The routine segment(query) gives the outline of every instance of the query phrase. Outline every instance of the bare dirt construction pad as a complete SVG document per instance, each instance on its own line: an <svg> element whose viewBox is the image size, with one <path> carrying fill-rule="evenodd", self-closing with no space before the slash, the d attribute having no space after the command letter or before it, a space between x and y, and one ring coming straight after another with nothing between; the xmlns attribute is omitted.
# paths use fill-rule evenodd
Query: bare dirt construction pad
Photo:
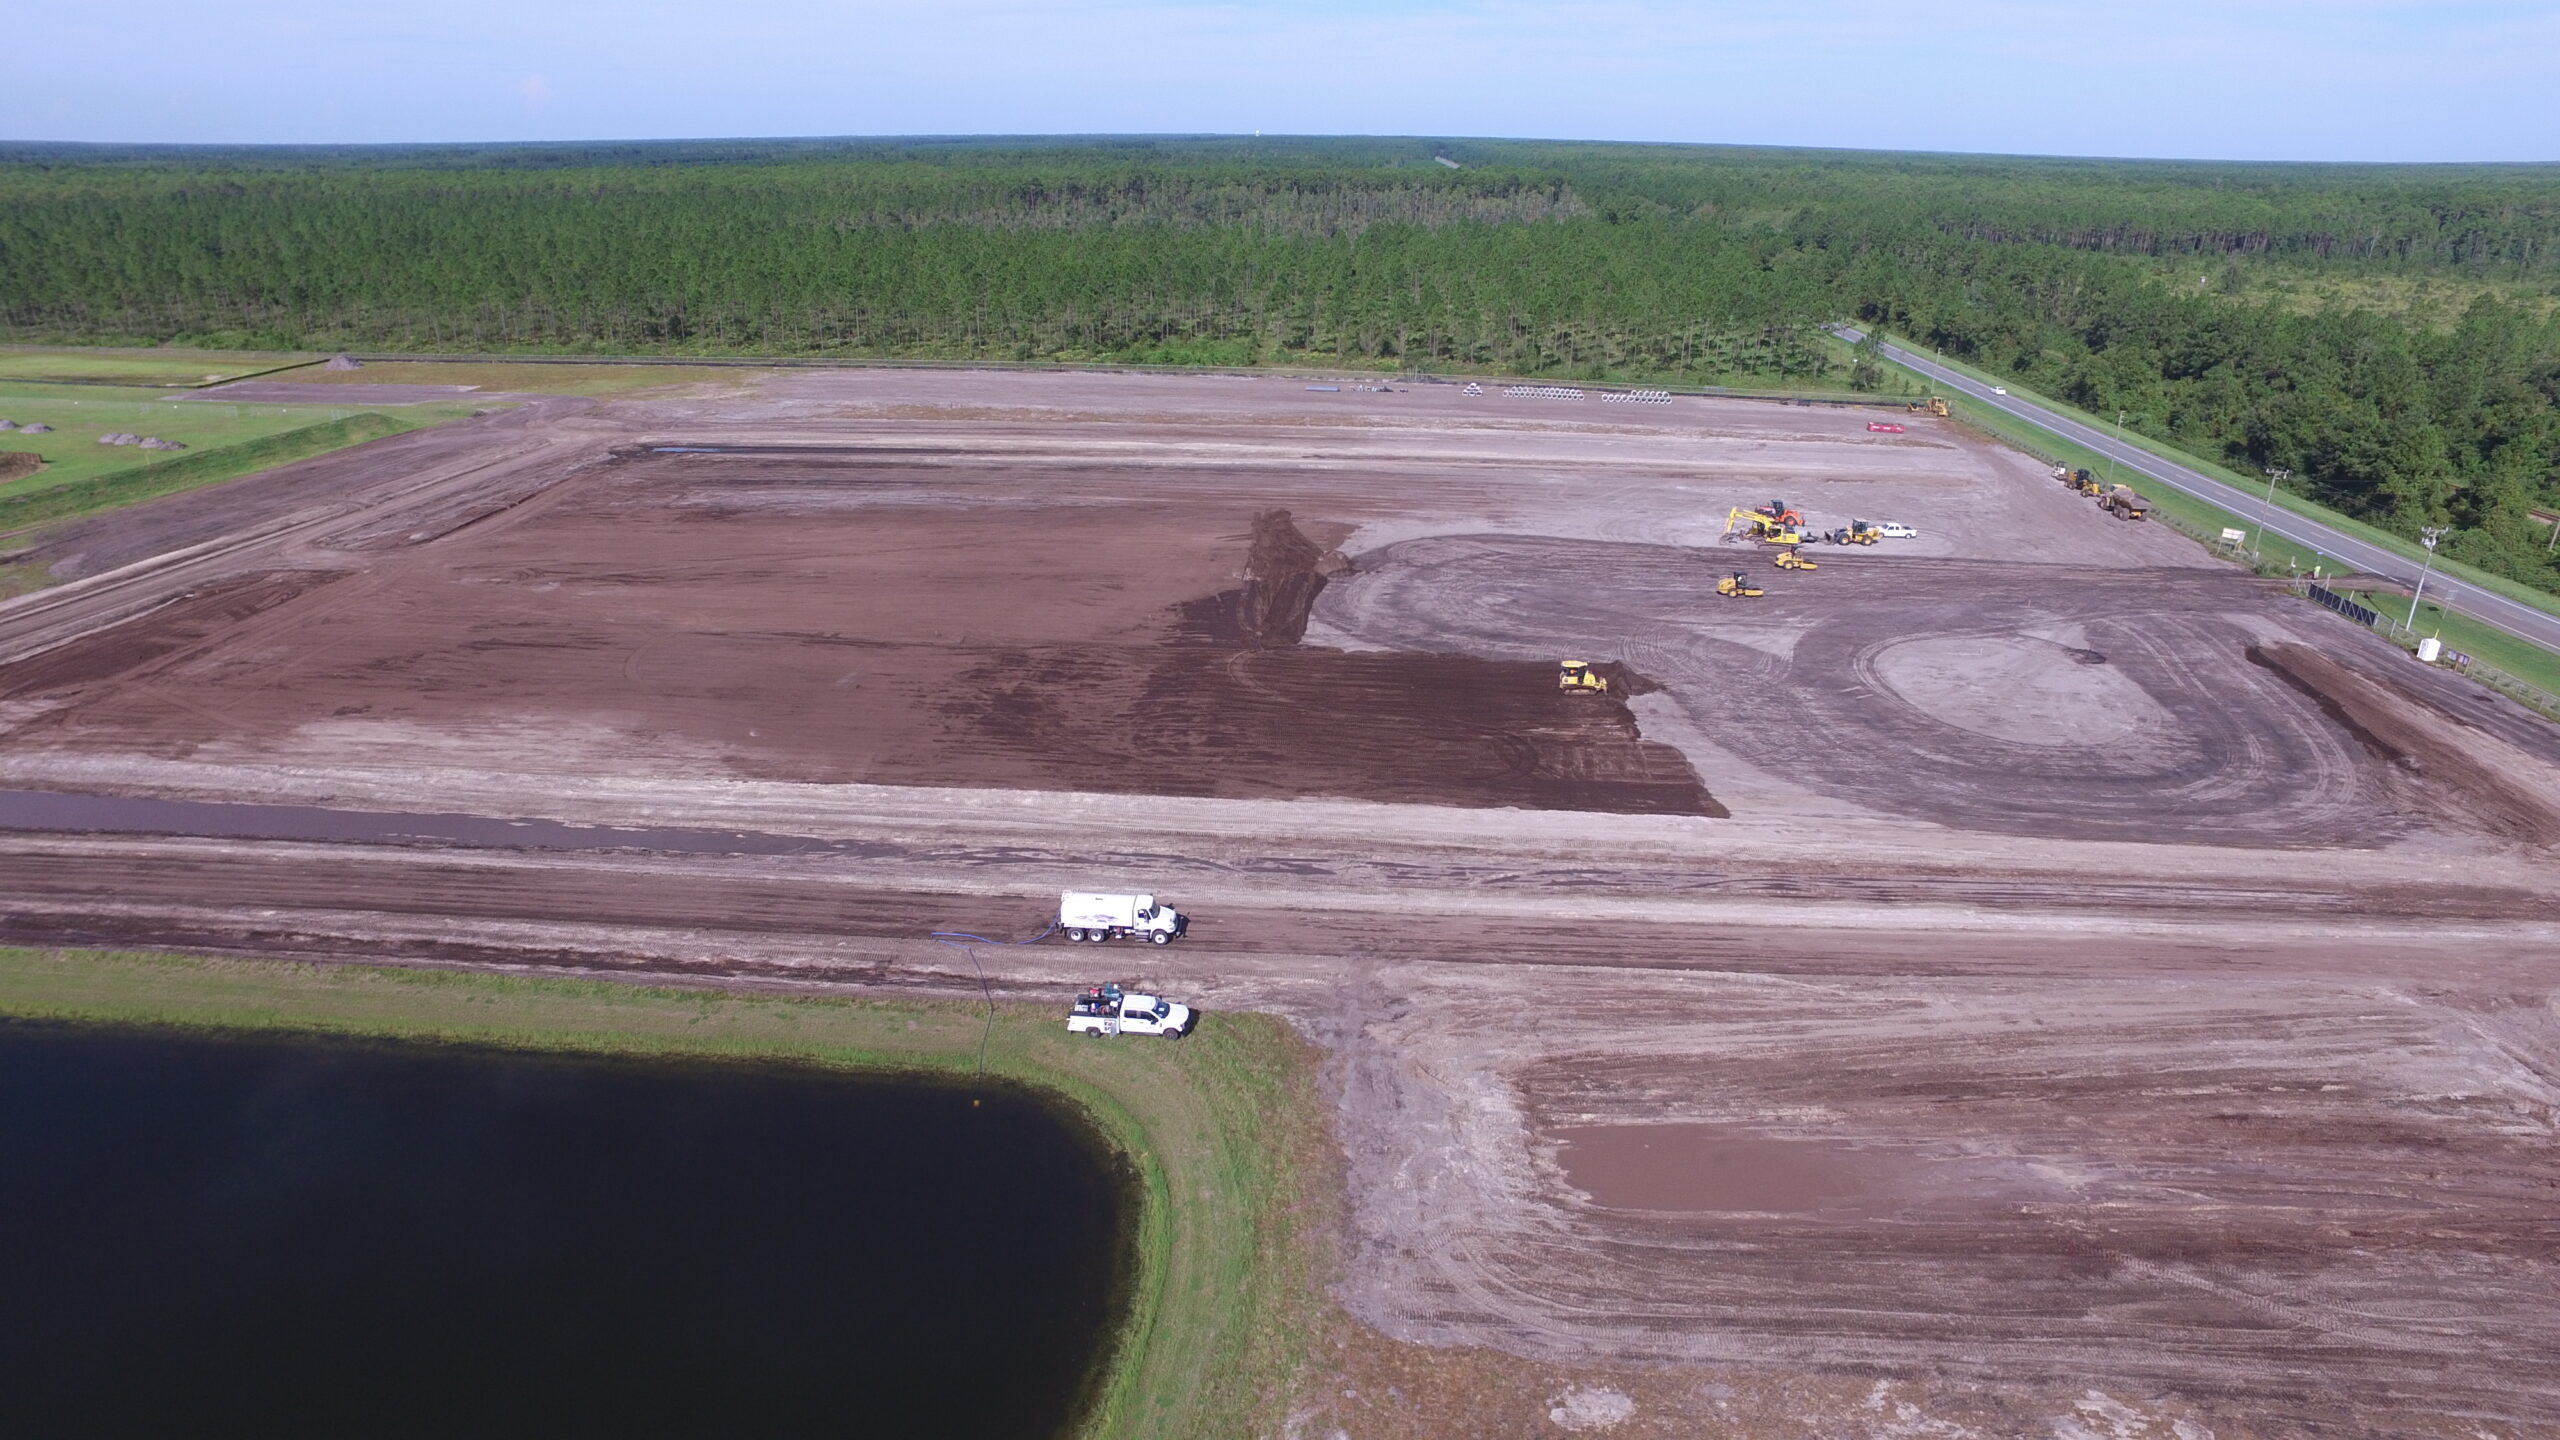
<svg viewBox="0 0 2560 1440"><path fill-rule="evenodd" d="M1541 1436L2547 1436L2560 1409L2560 999L2553 728L2149 527L2111 522L2027 463L1923 416L1880 436L1853 410L1695 401L1611 407L1430 387L1308 392L1300 380L878 371L791 375L688 400L543 400L40 536L73 583L0 610L0 938L644 976L794 990L923 989L1043 1003L1113 975L1205 1007L1280 1012L1324 1046L1340 1161L1338 1328L1273 1433L1375 1440ZM1064 887L1154 890L1196 918L1177 946L942 946L925 931L1037 935ZM1781 497L1831 525L1896 517L1925 536L1792 569L1721 537L1730 510ZM1600 664L1608 697L1558 693L1563 658ZM116 816L11 792L108 791ZM1766 595L1715 594L1739 570Z"/></svg>
<svg viewBox="0 0 2560 1440"><path fill-rule="evenodd" d="M60 703L23 738L184 754L330 743L406 748L414 733L496 736L562 770L711 764L756 778L1228 796L1325 795L1406 802L1721 814L1678 752L1643 741L1622 700L1561 695L1552 666L1454 655L1353 654L1297 644L1321 553L1283 513L1211 496L1060 493L1004 471L919 474L901 456L850 451L800 454L636 454L441 545L402 550L272 616L205 598L178 604L0 673L10 698ZM290 598L313 583L303 574L256 583L254 594ZM217 646L198 643L208 610L234 619ZM1256 526L1297 544L1256 546Z"/></svg>

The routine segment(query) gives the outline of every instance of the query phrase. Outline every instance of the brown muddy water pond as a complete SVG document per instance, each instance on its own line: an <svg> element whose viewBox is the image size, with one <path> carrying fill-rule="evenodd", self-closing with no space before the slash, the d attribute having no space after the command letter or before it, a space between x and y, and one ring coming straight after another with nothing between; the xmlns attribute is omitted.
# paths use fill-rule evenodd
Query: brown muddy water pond
<svg viewBox="0 0 2560 1440"><path fill-rule="evenodd" d="M623 1060L289 1038L75 1027L0 1020L0 1436L933 1436L964 1440L1048 1440L1078 1423L1125 1308L1131 1185L1125 1166L1075 1117L1019 1090L925 1084L781 1065Z"/></svg>
<svg viewBox="0 0 2560 1440"><path fill-rule="evenodd" d="M1700 1212L1855 1213L1868 1210L1890 1198L1881 1163L1846 1148L1820 1142L1775 1139L1731 1126L1693 1123L1564 1127L1549 1133L1561 1146L1561 1161L1570 1182L1605 1207L1629 1209Z"/></svg>

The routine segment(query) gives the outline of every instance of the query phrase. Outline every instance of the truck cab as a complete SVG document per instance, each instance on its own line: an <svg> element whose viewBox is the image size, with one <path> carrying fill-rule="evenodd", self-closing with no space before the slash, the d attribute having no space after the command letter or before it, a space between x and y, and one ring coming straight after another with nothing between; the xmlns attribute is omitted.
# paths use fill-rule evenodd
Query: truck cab
<svg viewBox="0 0 2560 1440"><path fill-rule="evenodd" d="M1156 996L1125 991L1116 983L1090 988L1076 1001L1066 1022L1070 1033L1098 1035L1138 1034L1178 1038L1192 1029L1196 1016L1191 1007Z"/></svg>

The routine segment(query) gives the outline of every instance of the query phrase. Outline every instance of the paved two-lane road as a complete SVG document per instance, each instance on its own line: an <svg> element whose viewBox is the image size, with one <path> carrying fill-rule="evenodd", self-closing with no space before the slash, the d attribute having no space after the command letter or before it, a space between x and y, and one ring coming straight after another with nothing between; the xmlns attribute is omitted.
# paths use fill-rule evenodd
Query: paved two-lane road
<svg viewBox="0 0 2560 1440"><path fill-rule="evenodd" d="M1880 347L1891 360L1948 388L2040 426L2110 458L2127 469L2209 501L2255 524L2262 511L2262 497L2117 440L2104 431L2017 397L1995 394L1994 387L1889 341ZM2427 594L2453 608L2518 637L2560 652L2560 617L2449 576L2439 569L2427 581ZM2348 569L2415 582L2422 566L2399 555L2321 523L2278 508L2264 527L2268 532L2337 559ZM1836 332L1853 343L1863 338L1861 330L1843 326Z"/></svg>

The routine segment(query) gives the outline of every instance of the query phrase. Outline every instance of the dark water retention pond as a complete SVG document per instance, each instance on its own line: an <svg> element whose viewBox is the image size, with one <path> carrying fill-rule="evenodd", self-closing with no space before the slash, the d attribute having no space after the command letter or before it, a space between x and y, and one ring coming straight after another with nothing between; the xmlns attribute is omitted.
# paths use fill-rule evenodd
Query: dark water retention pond
<svg viewBox="0 0 2560 1440"><path fill-rule="evenodd" d="M135 1434L1037 1437L1057 1434L1074 1419L1119 1315L1129 1194L1123 1171L1075 1121L1028 1097L767 1066L558 1058L472 1050L0 1024L0 1433L19 1436Z"/></svg>

